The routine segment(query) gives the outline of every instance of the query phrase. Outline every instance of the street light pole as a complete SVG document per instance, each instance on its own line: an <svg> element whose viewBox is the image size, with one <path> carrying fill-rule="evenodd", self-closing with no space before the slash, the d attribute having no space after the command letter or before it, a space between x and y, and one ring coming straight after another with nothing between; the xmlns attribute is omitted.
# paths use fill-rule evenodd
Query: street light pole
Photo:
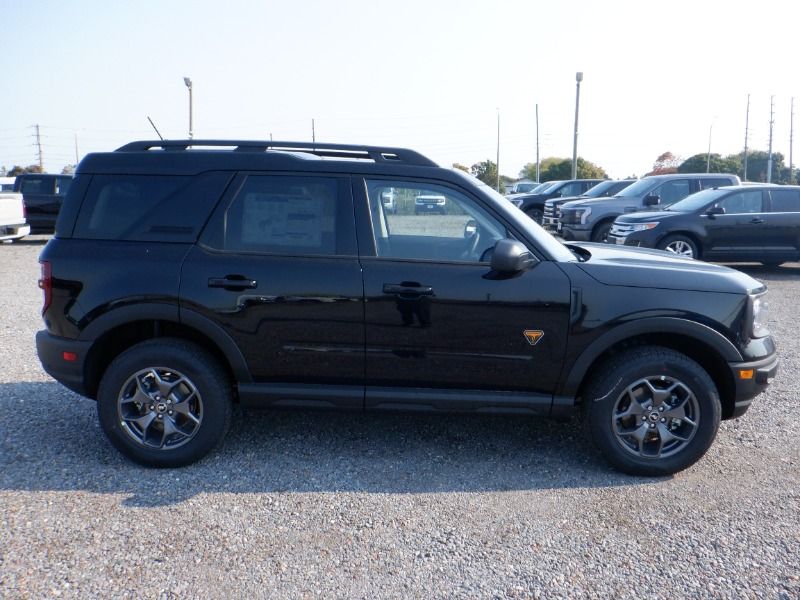
<svg viewBox="0 0 800 600"><path fill-rule="evenodd" d="M187 77L184 77L184 83L188 89L189 95L189 139L193 139L193 88L191 79Z"/></svg>
<svg viewBox="0 0 800 600"><path fill-rule="evenodd" d="M577 179L577 150L578 128L579 107L580 89L580 85L583 78L583 72L576 72L576 99L575 112L574 133L573 150L572 173L572 179Z"/></svg>

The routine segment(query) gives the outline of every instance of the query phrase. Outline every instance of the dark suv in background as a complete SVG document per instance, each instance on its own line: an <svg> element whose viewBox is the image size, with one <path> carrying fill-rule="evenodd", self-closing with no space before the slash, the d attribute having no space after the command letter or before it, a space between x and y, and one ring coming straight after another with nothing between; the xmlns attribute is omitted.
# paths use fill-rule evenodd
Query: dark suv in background
<svg viewBox="0 0 800 600"><path fill-rule="evenodd" d="M30 173L17 176L13 190L22 194L26 210L26 218L33 234L46 234L54 232L56 222L63 200L66 195L73 180L73 175L39 174Z"/></svg>
<svg viewBox="0 0 800 600"><path fill-rule="evenodd" d="M601 242L605 242L614 220L621 214L668 206L702 189L731 185L737 185L741 182L736 175L718 174L669 174L644 177L612 197L568 202L562 205L560 219L562 236L569 241L575 240Z"/></svg>
<svg viewBox="0 0 800 600"><path fill-rule="evenodd" d="M559 417L578 412L595 443L614 466L631 474L669 474L695 463L714 441L720 420L742 415L776 372L778 362L772 338L764 326L764 285L740 272L655 251L596 245L563 245L483 183L460 171L442 168L416 152L399 148L264 141L185 140L133 142L114 152L91 154L81 160L52 237L40 255L44 329L36 335L38 354L46 371L72 390L97 401L100 425L112 444L131 459L151 466L180 466L201 458L224 438L234 402L249 407L490 412ZM444 197L444 214L392 214L383 201L389 193L407 205L422 196Z"/></svg>
<svg viewBox="0 0 800 600"><path fill-rule="evenodd" d="M636 179L627 179L625 180L608 180L602 181L590 188L585 192L578 196L571 196L554 198L546 201L542 223L543 227L552 233L559 233L561 229L560 224L560 207L565 203L570 201L597 198L610 197L615 195L636 181Z"/></svg>
<svg viewBox="0 0 800 600"><path fill-rule="evenodd" d="M716 261L754 261L769 265L777 265L787 261L800 260L800 186L748 185L705 190L692 195L672 205L663 211L635 213L618 217L611 228L608 241L612 243L660 249L691 258Z"/></svg>
<svg viewBox="0 0 800 600"><path fill-rule="evenodd" d="M531 194L513 197L510 201L538 223L541 224L546 200L553 198L579 196L595 185L604 180L600 179L574 179L576 180L553 181L550 186L541 189Z"/></svg>

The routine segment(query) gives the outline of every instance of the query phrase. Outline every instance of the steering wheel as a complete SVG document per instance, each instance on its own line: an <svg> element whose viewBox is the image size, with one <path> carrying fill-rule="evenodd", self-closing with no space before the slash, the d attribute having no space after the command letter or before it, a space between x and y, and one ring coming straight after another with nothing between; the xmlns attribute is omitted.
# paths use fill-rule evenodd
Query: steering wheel
<svg viewBox="0 0 800 600"><path fill-rule="evenodd" d="M461 255L461 259L467 261L474 261L477 257L477 251L482 236L481 235L480 227L477 222L471 219L465 225L464 232L464 236L466 243L465 247Z"/></svg>

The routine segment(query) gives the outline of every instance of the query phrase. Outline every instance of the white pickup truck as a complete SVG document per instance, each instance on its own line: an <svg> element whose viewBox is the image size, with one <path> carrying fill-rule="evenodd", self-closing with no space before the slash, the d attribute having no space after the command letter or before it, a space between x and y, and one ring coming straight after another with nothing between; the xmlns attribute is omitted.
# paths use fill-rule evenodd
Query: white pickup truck
<svg viewBox="0 0 800 600"><path fill-rule="evenodd" d="M26 224L25 212L22 194L11 192L0 191L0 241L19 239L30 233L30 225Z"/></svg>

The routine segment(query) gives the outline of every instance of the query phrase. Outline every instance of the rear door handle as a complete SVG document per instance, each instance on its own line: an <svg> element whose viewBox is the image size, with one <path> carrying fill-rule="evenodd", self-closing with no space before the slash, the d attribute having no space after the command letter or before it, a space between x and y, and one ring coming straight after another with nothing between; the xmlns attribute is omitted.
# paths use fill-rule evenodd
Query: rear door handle
<svg viewBox="0 0 800 600"><path fill-rule="evenodd" d="M756 218L751 219L750 223L756 224L760 224L764 223L764 220L758 217L754 217Z"/></svg>
<svg viewBox="0 0 800 600"><path fill-rule="evenodd" d="M383 294L391 294L409 296L426 296L433 295L433 288L430 286L425 286L411 282L404 282L400 284L383 284Z"/></svg>
<svg viewBox="0 0 800 600"><path fill-rule="evenodd" d="M222 278L208 278L208 287L213 288L223 288L228 290L237 291L256 288L258 284L256 280L251 279L241 275L228 275Z"/></svg>

